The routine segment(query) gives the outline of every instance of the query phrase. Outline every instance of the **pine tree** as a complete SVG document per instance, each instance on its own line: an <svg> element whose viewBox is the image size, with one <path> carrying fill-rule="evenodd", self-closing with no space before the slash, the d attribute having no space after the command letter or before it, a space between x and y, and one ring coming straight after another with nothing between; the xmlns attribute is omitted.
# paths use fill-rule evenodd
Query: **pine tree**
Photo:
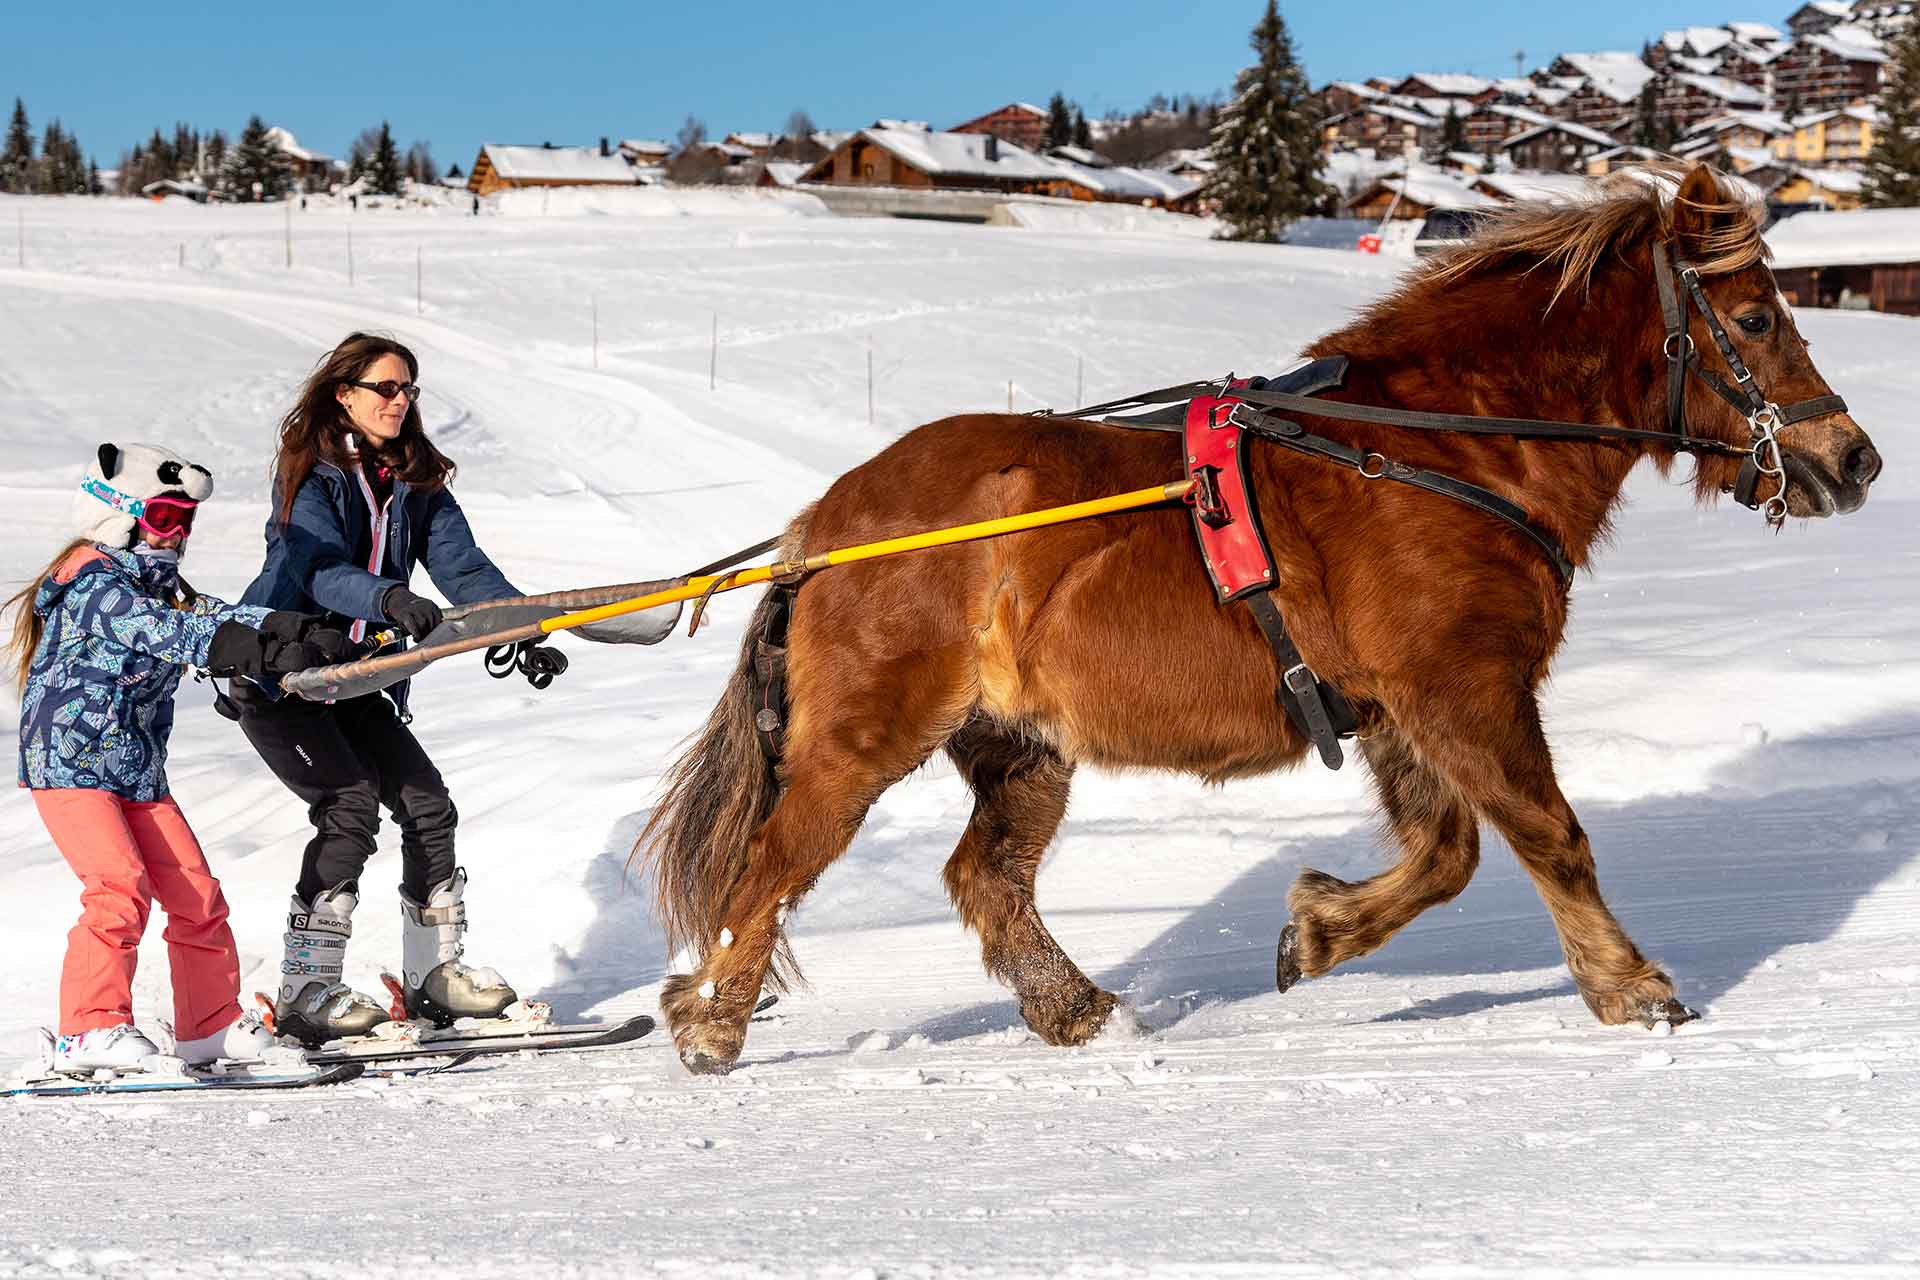
<svg viewBox="0 0 1920 1280"><path fill-rule="evenodd" d="M377 141L366 167L369 189L374 193L395 196L402 194L404 171L387 123L383 121Z"/></svg>
<svg viewBox="0 0 1920 1280"><path fill-rule="evenodd" d="M1920 206L1920 19L1907 24L1888 50L1891 61L1882 71L1882 89L1878 104L1882 120L1876 125L1874 142L1866 160L1863 196L1869 207Z"/></svg>
<svg viewBox="0 0 1920 1280"><path fill-rule="evenodd" d="M239 138L228 151L227 163L222 176L224 188L238 200L245 201L283 196L288 191L290 175L287 159L267 138L268 130L259 115L251 116Z"/></svg>
<svg viewBox="0 0 1920 1280"><path fill-rule="evenodd" d="M1049 149L1071 145L1073 132L1071 111L1062 93L1056 92L1049 102L1049 118L1045 145Z"/></svg>
<svg viewBox="0 0 1920 1280"><path fill-rule="evenodd" d="M0 149L0 189L16 193L26 193L33 190L33 142L29 124L22 100L17 98L3 149Z"/></svg>
<svg viewBox="0 0 1920 1280"><path fill-rule="evenodd" d="M1442 158L1451 153L1469 150L1464 117L1460 110L1449 108L1444 120L1441 133L1436 146L1436 158Z"/></svg>
<svg viewBox="0 0 1920 1280"><path fill-rule="evenodd" d="M89 158L86 179L86 194L96 196L105 195L105 190L97 163Z"/></svg>
<svg viewBox="0 0 1920 1280"><path fill-rule="evenodd" d="M1249 38L1259 60L1238 75L1232 102L1222 111L1212 137L1211 153L1218 166L1214 190L1231 239L1275 242L1289 222L1316 209L1329 193L1320 176L1324 166L1318 139L1319 109L1293 53L1290 39L1274 0L1268 0L1265 12Z"/></svg>
<svg viewBox="0 0 1920 1280"><path fill-rule="evenodd" d="M1076 107L1074 114L1073 133L1072 145L1090 151L1094 145L1089 125L1083 112Z"/></svg>

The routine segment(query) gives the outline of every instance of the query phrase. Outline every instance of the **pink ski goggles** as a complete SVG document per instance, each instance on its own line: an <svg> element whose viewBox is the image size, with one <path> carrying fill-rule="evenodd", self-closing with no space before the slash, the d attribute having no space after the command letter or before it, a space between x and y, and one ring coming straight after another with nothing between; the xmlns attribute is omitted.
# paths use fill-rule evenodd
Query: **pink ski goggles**
<svg viewBox="0 0 1920 1280"><path fill-rule="evenodd" d="M121 492L106 483L90 476L83 478L80 489L116 510L133 517L140 528L157 538L185 537L190 533L198 501L182 497L164 496L142 499Z"/></svg>

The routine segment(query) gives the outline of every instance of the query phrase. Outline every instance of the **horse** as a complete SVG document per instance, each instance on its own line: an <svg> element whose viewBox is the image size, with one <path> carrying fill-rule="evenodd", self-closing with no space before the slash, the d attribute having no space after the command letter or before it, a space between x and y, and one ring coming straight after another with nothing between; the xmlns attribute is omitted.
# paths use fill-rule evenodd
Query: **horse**
<svg viewBox="0 0 1920 1280"><path fill-rule="evenodd" d="M660 996L681 1061L694 1073L726 1073L738 1058L759 991L795 977L784 919L850 842L881 793L943 749L973 793L975 808L942 877L963 924L978 935L985 969L1013 990L1027 1025L1050 1045L1080 1045L1101 1032L1118 1005L1056 944L1035 903L1035 875L1063 817L1076 767L1178 770L1217 783L1295 766L1310 744L1276 703L1276 653L1247 610L1222 605L1202 568L1184 508L1164 505L822 571L760 601L721 701L672 766L634 853L650 873L668 945L697 955L694 971L669 977ZM1517 530L1432 493L1251 441L1248 469L1276 579L1270 593L1306 662L1348 700L1398 863L1357 883L1306 868L1291 887L1276 972L1281 990L1378 948L1423 910L1454 898L1475 874L1482 821L1510 843L1549 911L1578 991L1601 1024L1677 1024L1695 1016L1603 902L1589 840L1558 785L1536 698L1568 621L1567 579ZM1304 353L1348 357L1345 384L1320 396L1330 415L1349 405L1634 427L1673 414L1675 431L1725 446L1696 455L1693 487L1702 503L1732 489L1791 399L1820 409L1783 427L1752 496L1774 516L1825 517L1859 508L1882 462L1815 367L1770 271L1753 209L1724 177L1698 166L1615 176L1580 203L1515 205ZM922 425L841 477L785 531L784 557L1139 489L1181 474L1180 437L1065 418L970 413ZM1645 430L1626 438L1542 439L1290 415L1363 451L1471 481L1515 503L1581 567L1603 546L1626 476L1645 457L1666 472L1676 451ZM756 725L755 661L775 609L786 609L786 715L776 758ZM1772 418L1723 392L1674 407L1675 360L1697 350L1696 374L1717 358L1745 391L1763 389ZM1688 264L1697 308L1677 307L1665 255Z"/></svg>

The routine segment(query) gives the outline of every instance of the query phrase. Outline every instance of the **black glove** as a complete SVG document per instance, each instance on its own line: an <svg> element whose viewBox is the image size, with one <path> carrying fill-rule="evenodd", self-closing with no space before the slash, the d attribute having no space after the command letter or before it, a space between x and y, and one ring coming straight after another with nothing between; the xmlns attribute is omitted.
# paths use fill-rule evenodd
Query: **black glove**
<svg viewBox="0 0 1920 1280"><path fill-rule="evenodd" d="M354 660L364 655L362 645L352 640L345 631L330 625L326 618L292 611L273 611L259 624L262 632L284 643L300 643L312 650L319 661L307 665L332 665Z"/></svg>
<svg viewBox="0 0 1920 1280"><path fill-rule="evenodd" d="M347 645L328 650L323 642L293 640L237 621L226 621L217 628L210 644L206 670L210 675L218 677L252 677L277 676L318 666L330 665L353 655L355 648ZM317 629L315 636L331 635L345 640L337 631Z"/></svg>
<svg viewBox="0 0 1920 1280"><path fill-rule="evenodd" d="M562 651L535 640L526 640L514 644L495 646L487 650L485 660L487 672L496 678L506 678L517 671L525 676L533 688L541 691L551 684L554 678L567 670L568 662Z"/></svg>
<svg viewBox="0 0 1920 1280"><path fill-rule="evenodd" d="M382 610L387 618L402 628L416 643L442 624L444 614L438 605L413 593L403 585L396 585L388 590L382 600Z"/></svg>

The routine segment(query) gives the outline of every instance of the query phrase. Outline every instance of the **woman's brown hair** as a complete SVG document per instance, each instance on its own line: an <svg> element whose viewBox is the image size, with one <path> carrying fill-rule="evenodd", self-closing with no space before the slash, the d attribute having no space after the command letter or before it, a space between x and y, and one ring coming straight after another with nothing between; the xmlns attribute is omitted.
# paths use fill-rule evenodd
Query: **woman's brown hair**
<svg viewBox="0 0 1920 1280"><path fill-rule="evenodd" d="M406 364L410 381L418 379L418 361L410 349L390 337L355 331L323 359L303 385L295 403L283 419L272 472L277 516L283 524L290 520L296 494L317 461L324 461L347 471L354 463L344 443L353 430L345 408L336 397L339 386L361 379L374 362L386 355L396 355ZM378 451L379 460L413 489L430 492L444 487L454 477L455 465L425 436L417 401L409 405L399 437Z"/></svg>

